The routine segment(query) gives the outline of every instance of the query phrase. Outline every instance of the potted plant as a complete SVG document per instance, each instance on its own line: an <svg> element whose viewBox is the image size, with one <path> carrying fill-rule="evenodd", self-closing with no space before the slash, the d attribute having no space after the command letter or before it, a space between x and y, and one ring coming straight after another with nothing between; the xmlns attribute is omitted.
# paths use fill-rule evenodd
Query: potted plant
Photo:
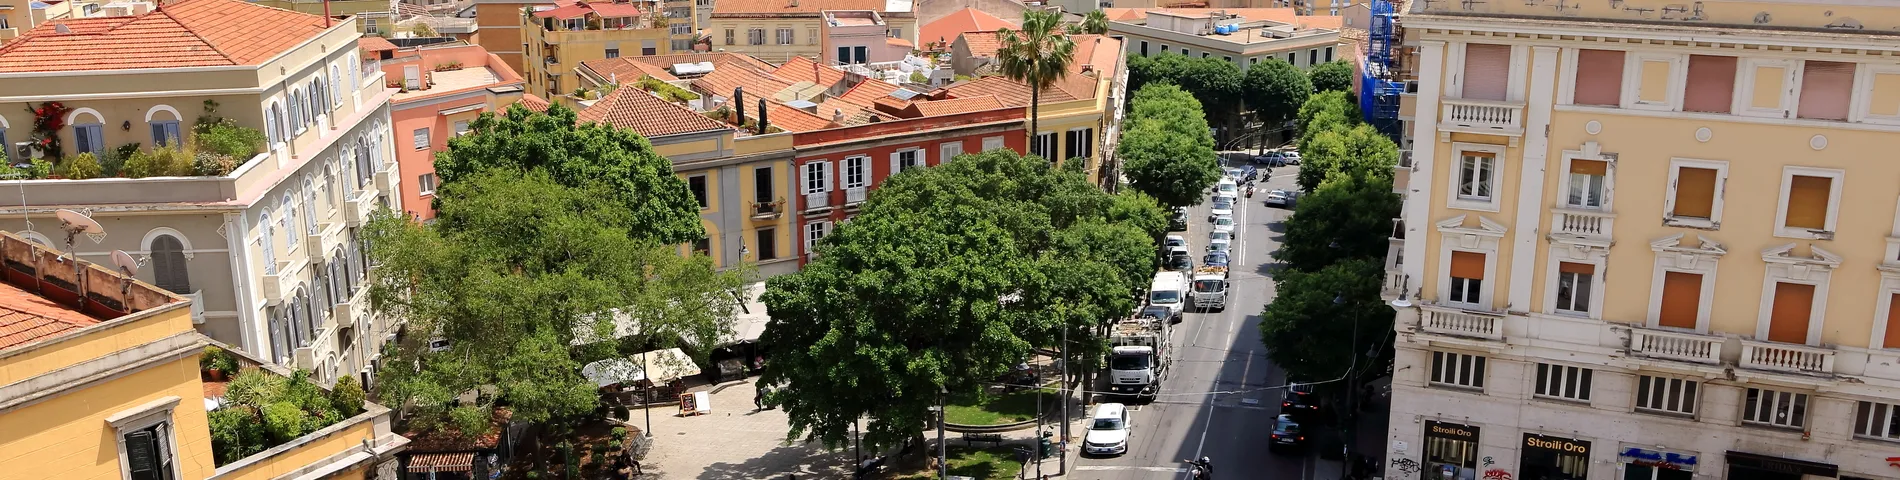
<svg viewBox="0 0 1900 480"><path fill-rule="evenodd" d="M201 372L207 379L215 381L225 381L229 375L234 373L238 370L237 359L234 354L214 346L206 346L200 360Z"/></svg>

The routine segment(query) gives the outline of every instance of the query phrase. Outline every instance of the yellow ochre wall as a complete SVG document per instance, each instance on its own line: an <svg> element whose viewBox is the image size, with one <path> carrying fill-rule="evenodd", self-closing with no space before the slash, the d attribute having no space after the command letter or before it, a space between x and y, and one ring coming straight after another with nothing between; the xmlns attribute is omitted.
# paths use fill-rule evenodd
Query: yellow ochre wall
<svg viewBox="0 0 1900 480"><path fill-rule="evenodd" d="M117 430L105 421L119 412L168 396L176 396L181 399L173 411L171 420L179 469L185 479L203 479L215 472L206 414L203 408L203 388L199 378L198 353L174 360L21 408L0 413L0 466L0 480L120 480L122 476L118 453ZM104 355L107 349L89 349L95 354Z"/></svg>

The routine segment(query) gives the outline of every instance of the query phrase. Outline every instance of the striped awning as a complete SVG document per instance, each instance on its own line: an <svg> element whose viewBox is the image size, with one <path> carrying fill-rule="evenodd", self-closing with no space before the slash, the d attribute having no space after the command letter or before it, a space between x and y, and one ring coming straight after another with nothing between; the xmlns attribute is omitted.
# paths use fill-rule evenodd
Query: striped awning
<svg viewBox="0 0 1900 480"><path fill-rule="evenodd" d="M415 454L409 457L407 471L412 472L452 472L471 471L475 454L470 452L462 453L437 453Z"/></svg>

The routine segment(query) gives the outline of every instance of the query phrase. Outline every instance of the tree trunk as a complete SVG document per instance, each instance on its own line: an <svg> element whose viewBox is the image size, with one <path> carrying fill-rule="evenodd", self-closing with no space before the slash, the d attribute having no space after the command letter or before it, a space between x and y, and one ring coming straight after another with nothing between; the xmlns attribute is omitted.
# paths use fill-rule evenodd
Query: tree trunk
<svg viewBox="0 0 1900 480"><path fill-rule="evenodd" d="M1036 79L1031 78L1032 99L1028 137L1028 150L1034 151L1036 145L1039 137L1038 126L1040 89L1035 86ZM1049 159L1045 158L1053 163L1056 159ZM1050 152L1043 152L1044 156Z"/></svg>

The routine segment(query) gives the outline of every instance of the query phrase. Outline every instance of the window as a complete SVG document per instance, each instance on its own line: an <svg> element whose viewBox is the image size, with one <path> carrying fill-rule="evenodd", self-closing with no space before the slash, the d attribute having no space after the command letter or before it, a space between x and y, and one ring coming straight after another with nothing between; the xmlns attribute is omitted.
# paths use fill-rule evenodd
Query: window
<svg viewBox="0 0 1900 480"><path fill-rule="evenodd" d="M1710 228L1718 228L1721 219L1722 199L1726 173L1726 164L1721 162L1677 160L1672 163L1672 193L1665 201L1667 223Z"/></svg>
<svg viewBox="0 0 1900 480"><path fill-rule="evenodd" d="M702 237L691 242L691 252L695 255L701 255L710 256L710 239L707 237Z"/></svg>
<svg viewBox="0 0 1900 480"><path fill-rule="evenodd" d="M763 45L765 42L765 30L761 28L754 28L752 29L748 29L748 45Z"/></svg>
<svg viewBox="0 0 1900 480"><path fill-rule="evenodd" d="M854 46L852 50L854 58L854 63L864 64L869 63L868 56L868 49L864 46Z"/></svg>
<svg viewBox="0 0 1900 480"><path fill-rule="evenodd" d="M266 275L275 275L277 270L274 252L274 243L275 239L270 215L266 212L259 215L259 236L263 253L262 258Z"/></svg>
<svg viewBox="0 0 1900 480"><path fill-rule="evenodd" d="M1004 137L998 136L993 137L987 137L982 140L981 149L983 151L987 151L1001 148L1005 148L1005 141Z"/></svg>
<svg viewBox="0 0 1900 480"><path fill-rule="evenodd" d="M179 239L171 235L159 235L153 239L149 248L157 286L180 295L188 295L192 293L183 245Z"/></svg>
<svg viewBox="0 0 1900 480"><path fill-rule="evenodd" d="M1587 314L1590 310L1595 266L1588 264L1565 262L1559 262L1558 285L1555 310L1561 313Z"/></svg>
<svg viewBox="0 0 1900 480"><path fill-rule="evenodd" d="M1689 59L1683 107L1684 111L1726 114L1732 112L1738 58L1734 57L1720 56L1691 55Z"/></svg>
<svg viewBox="0 0 1900 480"><path fill-rule="evenodd" d="M1747 423L1779 427L1800 428L1805 425L1805 416L1809 395L1802 393L1786 392L1757 388L1748 388L1743 407L1743 422Z"/></svg>
<svg viewBox="0 0 1900 480"><path fill-rule="evenodd" d="M707 177L703 175L688 176L689 188L700 209L705 209L709 207Z"/></svg>
<svg viewBox="0 0 1900 480"><path fill-rule="evenodd" d="M620 52L616 45L615 47L606 48L604 51L604 58L616 58L620 57Z"/></svg>
<svg viewBox="0 0 1900 480"><path fill-rule="evenodd" d="M332 106L340 106L342 98L339 84L341 76L339 69L336 65L331 65L328 80L328 89L330 101Z"/></svg>
<svg viewBox="0 0 1900 480"><path fill-rule="evenodd" d="M466 134L469 129L469 120L459 120L452 123L452 128L453 136L460 136Z"/></svg>
<svg viewBox="0 0 1900 480"><path fill-rule="evenodd" d="M1477 304L1481 302L1486 258L1484 254L1471 252L1453 251L1450 266L1450 277L1447 301L1456 303Z"/></svg>
<svg viewBox="0 0 1900 480"><path fill-rule="evenodd" d="M296 251L299 243L295 235L298 215L298 209L297 204L290 193L286 193L282 196L280 204L284 207L285 213L284 218L280 219L281 226L284 230L287 245L286 252Z"/></svg>
<svg viewBox="0 0 1900 480"><path fill-rule="evenodd" d="M1258 63L1259 59L1258 57L1248 58L1248 66L1252 66Z"/></svg>
<svg viewBox="0 0 1900 480"><path fill-rule="evenodd" d="M175 480L176 457L169 413L165 412L165 419L154 424L131 430L120 429L120 447L122 451L125 471L129 474L129 480Z"/></svg>
<svg viewBox="0 0 1900 480"><path fill-rule="evenodd" d="M418 186L420 195L432 195L436 188L436 175L433 173L418 175Z"/></svg>
<svg viewBox="0 0 1900 480"><path fill-rule="evenodd" d="M305 123L303 119L304 104L302 92L293 91L290 96L289 105L289 113L290 117L288 127L292 132L299 133L303 132Z"/></svg>
<svg viewBox="0 0 1900 480"><path fill-rule="evenodd" d="M1496 162L1496 154L1488 152L1463 152L1458 181L1457 196L1461 199L1488 202L1492 201L1493 180Z"/></svg>
<svg viewBox="0 0 1900 480"><path fill-rule="evenodd" d="M1233 60L1231 56L1224 56L1222 57L1224 62L1233 62Z"/></svg>
<svg viewBox="0 0 1900 480"><path fill-rule="evenodd" d="M1665 271L1663 275L1663 288L1657 316L1658 326L1682 329L1698 329L1700 315L1703 274L1673 271Z"/></svg>
<svg viewBox="0 0 1900 480"><path fill-rule="evenodd" d="M4 161L10 158L10 154L9 152L12 148L12 144L7 143L6 128L0 126L0 161Z"/></svg>
<svg viewBox="0 0 1900 480"><path fill-rule="evenodd" d="M778 45L792 45L794 42L794 38L793 29L787 28L780 28L776 30L776 39Z"/></svg>
<svg viewBox="0 0 1900 480"><path fill-rule="evenodd" d="M1143 56L1147 56L1149 53L1149 45L1147 41L1143 40L1144 41L1140 41L1140 54Z"/></svg>
<svg viewBox="0 0 1900 480"><path fill-rule="evenodd" d="M1092 158L1095 137L1093 128L1083 128L1068 131L1066 138L1067 158Z"/></svg>
<svg viewBox="0 0 1900 480"><path fill-rule="evenodd" d="M866 185L868 177L866 170L868 161L868 157L860 156L849 157L844 160L844 187L848 189L857 188L862 188Z"/></svg>
<svg viewBox="0 0 1900 480"><path fill-rule="evenodd" d="M1900 440L1900 413L1900 406L1890 404L1858 401L1854 434L1861 436L1891 440Z"/></svg>
<svg viewBox="0 0 1900 480"><path fill-rule="evenodd" d="M1191 54L1190 49L1186 47L1182 47L1180 50L1179 54L1185 57L1186 56L1190 56Z"/></svg>
<svg viewBox="0 0 1900 480"><path fill-rule="evenodd" d="M74 134L77 153L92 153L99 156L104 153L103 125L98 123L74 125Z"/></svg>
<svg viewBox="0 0 1900 480"><path fill-rule="evenodd" d="M1892 293L1887 293L1887 305L1885 331L1881 348L1892 349L1900 349L1900 294Z"/></svg>
<svg viewBox="0 0 1900 480"><path fill-rule="evenodd" d="M823 193L830 190L828 175L829 162L815 162L804 164L805 176L805 194Z"/></svg>
<svg viewBox="0 0 1900 480"><path fill-rule="evenodd" d="M830 224L829 222L819 221L817 222L811 222L806 224L805 250L810 254L816 254L814 248L823 237L827 236Z"/></svg>
<svg viewBox="0 0 1900 480"><path fill-rule="evenodd" d="M1816 286L1811 284L1783 282L1775 282L1767 336L1767 341L1800 344L1808 343L1810 322L1815 299Z"/></svg>
<svg viewBox="0 0 1900 480"><path fill-rule="evenodd" d="M669 24L669 35L687 35L692 33L691 23L679 22Z"/></svg>
<svg viewBox="0 0 1900 480"><path fill-rule="evenodd" d="M1698 397L1699 383L1692 380L1651 376L1638 376L1635 406L1637 411L1646 411L1654 413L1667 413L1689 415L1695 415Z"/></svg>
<svg viewBox="0 0 1900 480"><path fill-rule="evenodd" d="M724 35L726 45L735 45L735 29L729 28L725 30L725 37Z"/></svg>
<svg viewBox="0 0 1900 480"><path fill-rule="evenodd" d="M1857 64L1808 60L1803 63L1799 97L1796 118L1843 121L1847 119Z"/></svg>
<svg viewBox="0 0 1900 480"><path fill-rule="evenodd" d="M1170 51L1170 49L1169 45L1165 44L1161 44L1160 47L1159 51L1164 53Z"/></svg>
<svg viewBox="0 0 1900 480"><path fill-rule="evenodd" d="M1432 357L1431 383L1438 385L1474 388L1483 388L1484 384L1486 358L1474 355L1434 351Z"/></svg>
<svg viewBox="0 0 1900 480"><path fill-rule="evenodd" d="M1776 235L1785 237L1830 239L1835 227L1835 215L1839 197L1838 183L1844 176L1845 172L1801 167L1784 167L1783 182Z"/></svg>
<svg viewBox="0 0 1900 480"><path fill-rule="evenodd" d="M1574 159L1570 163L1568 190L1566 205L1571 207L1591 209L1597 209L1604 207L1605 181L1607 177L1607 161Z"/></svg>
<svg viewBox="0 0 1900 480"><path fill-rule="evenodd" d="M915 168L924 166L924 162L922 150L913 148L896 152L892 154L892 170L893 174L900 173Z"/></svg>
<svg viewBox="0 0 1900 480"><path fill-rule="evenodd" d="M814 28L807 28L807 45L817 45L819 36L818 33L818 29Z"/></svg>
<svg viewBox="0 0 1900 480"><path fill-rule="evenodd" d="M776 234L774 228L766 227L755 230L755 242L757 254L757 259L761 261L768 260L772 260L777 258L776 244Z"/></svg>
<svg viewBox="0 0 1900 480"><path fill-rule="evenodd" d="M1038 134L1031 144L1031 154L1041 157L1045 159L1053 160L1058 153L1055 149L1057 148L1057 134L1054 132L1043 132Z"/></svg>
<svg viewBox="0 0 1900 480"><path fill-rule="evenodd" d="M754 177L753 186L755 194L754 202L763 204L773 202L775 198L775 192L773 176L773 168L769 166L754 168Z"/></svg>
<svg viewBox="0 0 1900 480"><path fill-rule="evenodd" d="M1507 45L1479 44L1466 44L1464 62L1462 99L1469 99L1501 101L1506 100L1510 75L1509 71L1511 52L1511 47Z"/></svg>
<svg viewBox="0 0 1900 480"><path fill-rule="evenodd" d="M689 52L694 49L693 40L688 39L686 40L673 40L669 41L672 52ZM688 28L686 33L690 34L690 28ZM679 26L684 24L675 24Z"/></svg>
<svg viewBox="0 0 1900 480"><path fill-rule="evenodd" d="M1287 55L1287 62L1291 65L1297 65L1297 57L1296 53L1290 52Z"/></svg>
<svg viewBox="0 0 1900 480"><path fill-rule="evenodd" d="M161 146L171 145L177 143L181 138L179 130L179 121L175 120L156 120L150 123L153 141L154 145Z"/></svg>
<svg viewBox="0 0 1900 480"><path fill-rule="evenodd" d="M1625 53L1620 51L1582 49L1578 53L1574 81L1574 104L1584 105L1617 106L1621 104L1621 90L1625 65Z"/></svg>
<svg viewBox="0 0 1900 480"><path fill-rule="evenodd" d="M948 162L952 160L957 156L963 153L963 141L949 141L940 145L940 163Z"/></svg>
<svg viewBox="0 0 1900 480"><path fill-rule="evenodd" d="M1536 369L1536 381L1533 392L1536 396L1571 400L1590 401L1590 386L1593 369L1579 367L1539 363Z"/></svg>
<svg viewBox="0 0 1900 480"><path fill-rule="evenodd" d="M642 44L641 49L641 56L653 56L658 54L657 45L657 40L649 39L641 40Z"/></svg>
<svg viewBox="0 0 1900 480"><path fill-rule="evenodd" d="M426 128L415 129L412 134L413 142L413 148L417 150L424 150L429 148L431 143L430 136L430 128Z"/></svg>
<svg viewBox="0 0 1900 480"><path fill-rule="evenodd" d="M1324 62L1332 62L1334 53L1334 47L1324 47ZM1332 15L1337 16L1337 12Z"/></svg>
<svg viewBox="0 0 1900 480"><path fill-rule="evenodd" d="M1310 49L1308 57L1308 65L1318 65L1318 49Z"/></svg>

